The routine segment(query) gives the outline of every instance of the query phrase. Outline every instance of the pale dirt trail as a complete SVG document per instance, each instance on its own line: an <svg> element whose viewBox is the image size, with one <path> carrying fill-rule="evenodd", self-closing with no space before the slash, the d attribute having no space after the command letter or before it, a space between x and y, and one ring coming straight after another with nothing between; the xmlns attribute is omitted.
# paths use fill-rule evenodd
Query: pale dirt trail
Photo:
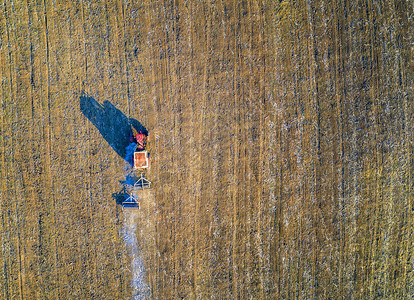
<svg viewBox="0 0 414 300"><path fill-rule="evenodd" d="M139 252L137 239L136 232L138 224L139 216L139 210L135 209L124 209L124 222L123 233L124 239L130 254L131 260L131 273L132 277L131 286L133 290L132 295L132 299L148 299L150 294L150 290L148 285L145 281L145 271L144 262Z"/></svg>

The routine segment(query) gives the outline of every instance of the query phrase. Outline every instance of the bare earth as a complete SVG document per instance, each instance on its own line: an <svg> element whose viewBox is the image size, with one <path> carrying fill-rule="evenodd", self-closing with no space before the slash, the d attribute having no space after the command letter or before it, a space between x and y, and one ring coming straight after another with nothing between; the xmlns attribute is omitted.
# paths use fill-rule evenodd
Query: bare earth
<svg viewBox="0 0 414 300"><path fill-rule="evenodd" d="M146 299L408 299L414 295L414 256L413 233L414 25L412 1L323 1L109 1L15 1L3 0L0 7L0 299ZM141 194L141 209L137 212L125 212L120 205L125 174L125 154L129 142L128 121L150 132L151 171L146 173L154 188Z"/></svg>

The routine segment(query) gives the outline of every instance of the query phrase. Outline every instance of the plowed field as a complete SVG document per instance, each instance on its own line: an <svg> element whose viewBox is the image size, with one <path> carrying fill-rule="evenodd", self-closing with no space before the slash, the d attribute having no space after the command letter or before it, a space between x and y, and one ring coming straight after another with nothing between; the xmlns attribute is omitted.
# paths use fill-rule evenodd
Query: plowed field
<svg viewBox="0 0 414 300"><path fill-rule="evenodd" d="M139 253L144 265L145 296L157 299L409 299L414 293L413 200L414 36L413 3L409 1L325 1L118 1L2 0L0 8L0 275L0 299L130 299L132 294L131 254L122 233L126 220L119 200L125 175L125 148L129 143L128 121L150 132L151 169L146 175L154 187L141 199L141 209L135 219Z"/></svg>

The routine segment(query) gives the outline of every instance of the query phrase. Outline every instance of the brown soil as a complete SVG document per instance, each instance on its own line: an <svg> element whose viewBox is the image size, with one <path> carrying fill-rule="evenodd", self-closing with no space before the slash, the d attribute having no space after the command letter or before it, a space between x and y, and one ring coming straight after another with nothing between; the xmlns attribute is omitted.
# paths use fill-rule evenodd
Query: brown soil
<svg viewBox="0 0 414 300"><path fill-rule="evenodd" d="M287 299L408 298L414 294L413 251L413 46L412 1L170 1L3 1L0 10L0 218L0 299L128 299L132 296L131 256L120 232L126 222L119 201L125 176L125 148L129 143L130 124L150 133L151 170L146 174L154 188L143 198L136 222L139 252L143 260L151 299Z"/></svg>

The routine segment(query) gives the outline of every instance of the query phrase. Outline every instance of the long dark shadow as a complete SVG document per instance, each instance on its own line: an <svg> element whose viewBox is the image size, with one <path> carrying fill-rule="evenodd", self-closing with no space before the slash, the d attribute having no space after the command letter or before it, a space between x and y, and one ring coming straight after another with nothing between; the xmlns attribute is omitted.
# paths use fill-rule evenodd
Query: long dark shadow
<svg viewBox="0 0 414 300"><path fill-rule="evenodd" d="M126 147L131 143L129 138L131 131L131 124L138 130L148 133L147 129L138 121L134 119L130 119L126 116L109 101L104 101L102 105L93 98L85 93L80 96L80 110L99 131L103 137L118 155L125 159L126 155Z"/></svg>

